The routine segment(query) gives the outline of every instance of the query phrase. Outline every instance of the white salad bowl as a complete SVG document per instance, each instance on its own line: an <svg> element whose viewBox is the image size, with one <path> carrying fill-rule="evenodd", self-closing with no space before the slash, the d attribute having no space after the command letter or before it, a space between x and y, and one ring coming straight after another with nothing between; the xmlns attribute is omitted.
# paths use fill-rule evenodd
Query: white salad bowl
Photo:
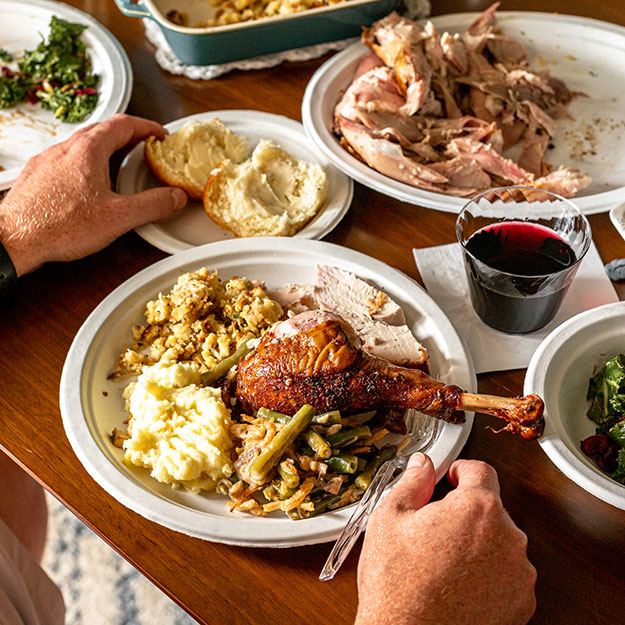
<svg viewBox="0 0 625 625"><path fill-rule="evenodd" d="M558 327L546 337L534 354L527 371L523 393L537 393L545 400L546 429L540 441L541 447L558 468L568 477L591 494L616 507L625 509L625 486L613 480L593 464L592 460L584 455L580 448L581 441L595 433L596 424L585 415L590 403L586 398L589 381L599 366L603 365L608 358L625 351L625 302L618 302L587 311L572 318Z"/></svg>

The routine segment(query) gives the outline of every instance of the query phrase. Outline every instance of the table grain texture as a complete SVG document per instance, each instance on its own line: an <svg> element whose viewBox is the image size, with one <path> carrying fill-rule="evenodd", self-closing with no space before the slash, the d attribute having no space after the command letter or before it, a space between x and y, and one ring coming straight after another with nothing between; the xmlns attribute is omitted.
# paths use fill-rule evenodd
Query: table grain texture
<svg viewBox="0 0 625 625"><path fill-rule="evenodd" d="M282 550L237 548L206 542L175 533L146 520L117 503L91 479L73 453L63 431L58 402L59 381L66 353L77 330L101 299L130 276L166 256L130 232L100 253L78 262L48 265L21 280L13 297L3 302L0 311L0 446L114 548L202 624L298 625L306 623L342 625L353 622L357 604L356 573L360 545L355 548L337 578L330 583L320 583L317 577L329 551L329 544ZM500 476L504 505L529 538L529 557L538 569L537 597L539 604L531 625L615 625L625 622L625 513L591 496L560 473L535 442L524 443L508 435L496 436L485 427L496 424L491 418L479 414L461 457L485 460L495 466ZM283 114L300 121L300 103L307 81L326 58L251 72L233 72L212 81L194 81L166 73L157 66L139 20L124 18L111 0L73 0L69 3L93 15L119 39L132 61L134 89L128 112L165 123L187 115L215 109L254 109ZM410 249L453 242L455 216L402 203L356 184L352 209L327 240L368 254L420 280ZM625 1L503 0L502 9L569 12L625 25ZM625 245L611 225L607 213L590 217L596 243L604 263L625 256ZM479 375L479 390L486 393L517 394L522 390L524 370ZM489 0L433 0L433 14L480 10ZM445 485L439 485L435 497L444 495ZM625 294L624 286L616 285L621 300ZM515 579L501 579L501 584L515 584Z"/></svg>

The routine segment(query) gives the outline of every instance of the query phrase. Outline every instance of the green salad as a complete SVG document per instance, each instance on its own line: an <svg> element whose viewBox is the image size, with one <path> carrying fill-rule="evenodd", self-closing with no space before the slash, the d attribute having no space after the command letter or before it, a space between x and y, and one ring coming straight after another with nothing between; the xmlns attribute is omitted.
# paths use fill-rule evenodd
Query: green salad
<svg viewBox="0 0 625 625"><path fill-rule="evenodd" d="M43 40L34 50L26 50L20 55L13 55L6 50L0 49L1 74L0 79L0 108L8 108L25 101L40 105L44 108L52 111L56 117L62 121L72 123L80 122L95 109L98 99L97 88L98 76L92 72L91 62L81 35L87 27L82 24L72 23L52 15L48 40Z"/></svg>
<svg viewBox="0 0 625 625"><path fill-rule="evenodd" d="M586 415L597 424L596 434L585 439L581 444L581 449L585 454L593 459L599 468L621 483L625 484L625 354L619 354L607 361L597 374L590 379L587 398L592 402Z"/></svg>

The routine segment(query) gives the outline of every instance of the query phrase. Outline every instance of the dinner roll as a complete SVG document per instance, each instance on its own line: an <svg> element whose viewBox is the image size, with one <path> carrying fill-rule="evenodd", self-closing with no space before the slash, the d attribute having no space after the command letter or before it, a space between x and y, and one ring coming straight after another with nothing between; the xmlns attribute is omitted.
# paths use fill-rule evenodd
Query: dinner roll
<svg viewBox="0 0 625 625"><path fill-rule="evenodd" d="M248 155L249 149L244 138L233 133L218 118L209 120L187 122L179 131L169 134L162 141L153 136L147 139L144 152L146 161L151 170L161 183L182 188L194 199L201 200L206 182L212 169L219 163L226 160L236 163L243 161Z"/></svg>
<svg viewBox="0 0 625 625"><path fill-rule="evenodd" d="M207 213L216 223L240 237L269 236L292 236L304 227L321 209L326 199L328 184L325 171L317 164L297 160L270 140L261 140L255 149L250 159L242 163L226 161L217 166L210 175L204 193L204 207Z"/></svg>

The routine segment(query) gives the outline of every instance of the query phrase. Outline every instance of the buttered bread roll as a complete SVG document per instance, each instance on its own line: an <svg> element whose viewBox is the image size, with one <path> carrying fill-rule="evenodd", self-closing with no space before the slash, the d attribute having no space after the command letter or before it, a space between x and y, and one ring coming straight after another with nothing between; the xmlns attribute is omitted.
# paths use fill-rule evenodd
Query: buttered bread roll
<svg viewBox="0 0 625 625"><path fill-rule="evenodd" d="M204 193L204 207L208 215L217 223L240 237L269 236L291 236L303 228L319 211L325 202L328 186L326 173L320 165L297 160L270 140L261 140L249 159L241 163L232 160L223 162L214 169L209 178Z"/></svg>
<svg viewBox="0 0 625 625"><path fill-rule="evenodd" d="M213 168L220 162L227 160L237 164L248 157L249 149L244 138L233 133L218 119L211 120L187 122L178 132L169 134L162 141L152 136L145 143L145 159L154 175L164 184L179 187L185 190L192 199L201 200L206 183Z"/></svg>

